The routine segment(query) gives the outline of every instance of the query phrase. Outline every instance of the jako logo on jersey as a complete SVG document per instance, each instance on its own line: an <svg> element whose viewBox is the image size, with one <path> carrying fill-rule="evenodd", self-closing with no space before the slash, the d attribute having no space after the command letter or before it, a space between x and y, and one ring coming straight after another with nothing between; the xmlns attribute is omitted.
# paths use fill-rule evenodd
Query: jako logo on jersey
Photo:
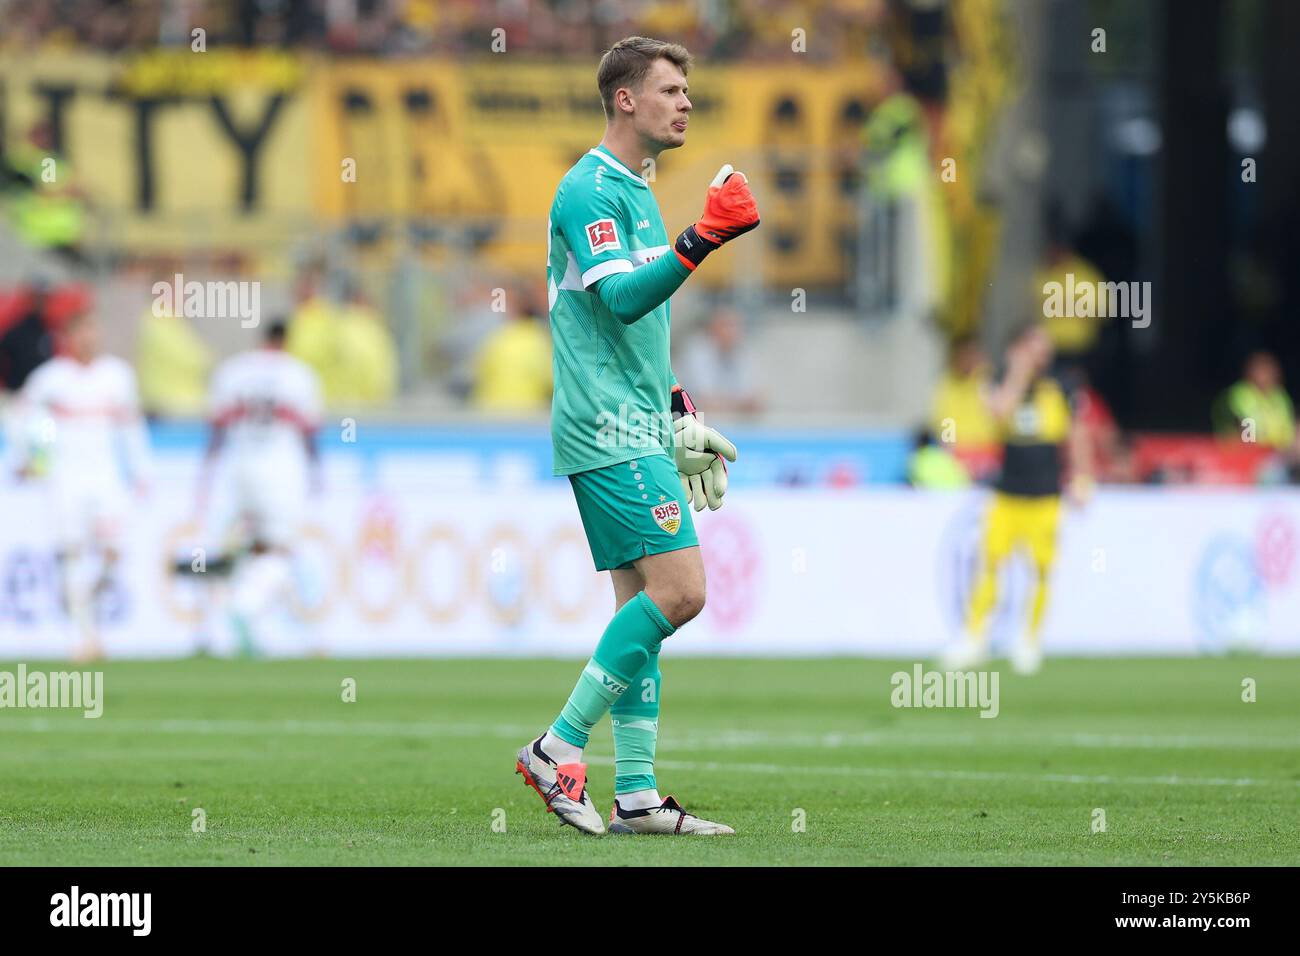
<svg viewBox="0 0 1300 956"><path fill-rule="evenodd" d="M675 535L681 524L681 511L678 502L672 501L656 506L651 509L653 517L659 527L671 535Z"/></svg>
<svg viewBox="0 0 1300 956"><path fill-rule="evenodd" d="M644 219L637 222L635 228L638 230L649 228L650 224L650 219Z"/></svg>
<svg viewBox="0 0 1300 956"><path fill-rule="evenodd" d="M586 225L586 233L588 237L591 254L613 249L621 249L621 245L617 236L614 221L610 219L602 219Z"/></svg>

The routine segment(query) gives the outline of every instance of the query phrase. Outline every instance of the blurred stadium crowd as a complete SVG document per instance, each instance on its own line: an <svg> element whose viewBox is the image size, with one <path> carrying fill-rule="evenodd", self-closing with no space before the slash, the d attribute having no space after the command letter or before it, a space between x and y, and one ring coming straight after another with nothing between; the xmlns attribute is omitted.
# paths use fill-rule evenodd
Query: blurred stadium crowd
<svg viewBox="0 0 1300 956"><path fill-rule="evenodd" d="M614 38L636 33L680 39L701 59L762 68L791 54L791 23L807 25L810 60L840 70L860 92L837 107L835 132L809 160L803 100L777 96L760 146L771 269L794 255L815 174L831 180L828 197L810 216L833 232L837 274L830 281L812 282L810 312L790 315L779 271L762 274L759 290L708 290L675 309L678 374L714 414L762 422L785 407L771 382L805 375L839 422L853 422L872 379L890 394L874 405L888 428L915 446L909 480L926 486L962 486L996 472L996 436L978 395L998 373L1000 344L1010 326L1038 312L1047 283L1140 279L1155 269L1145 252L1159 223L1150 198L1151 151L1110 144L1095 163L1121 170L1082 200L1064 203L1047 188L1019 200L1013 170L1029 160L999 155L998 114L1014 98L1013 29L991 14L1006 8L990 0L952 3L740 0L569 0L478 3L461 0L64 0L0 3L0 53L24 56L72 51L120 56L190 45L191 30L202 25L211 46L398 59L448 55L471 64L500 27L513 51L589 66ZM436 392L433 415L450 410L539 418L550 406L550 348L541 273L482 261L442 263L436 308L406 307L426 329L415 345L399 312L396 255L379 256L360 219L344 232L342 251L324 256L305 236L280 272L272 310L290 320L288 349L316 369L329 407L390 410ZM1159 431L1141 390L1148 347L1121 318L1048 318L1060 376L1092 434L1101 480L1112 482L1274 483L1300 480L1300 445L1293 406L1296 360L1273 344L1285 303L1259 306L1262 278L1230 302L1239 315L1271 311L1260 331L1207 342L1214 357L1188 373L1198 383ZM116 247L111 237L90 256L85 243L98 200L72 169L53 182L42 175L42 162L60 154L61 130L42 120L23 127L8 119L0 162L8 246L34 254L32 269L0 290L0 382L11 392L53 351L56 332L69 315L113 300L106 288L183 270L243 278L262 269L255 252L195 247L170 257ZM112 315L109 324L124 325L147 413L156 419L201 417L208 374L228 343L214 341L188 318L138 306L130 316ZM483 209L458 213L458 200L437 209L436 227L471 232ZM1032 222L1020 273L1006 270L1006 235ZM837 391L828 364L836 352L854 356L847 383ZM941 188L932 172L954 155L964 172ZM790 362L788 344L795 331L820 352ZM1016 290L990 310L987 292L995 283ZM903 385L884 374L892 365L909 369ZM943 437L950 421L963 422L957 437ZM1027 218L1015 219L1014 203L1028 204Z"/></svg>
<svg viewBox="0 0 1300 956"><path fill-rule="evenodd" d="M209 43L387 56L470 53L482 49L483 38L499 28L520 48L537 55L597 55L618 39L628 35L673 36L699 56L714 59L772 59L788 51L790 39L784 24L791 19L832 40L811 51L813 57L833 60L865 58L868 38L878 30L887 13L885 0L715 0L705 3L680 0L394 0L56 0L38 3L7 0L1 5L7 46L24 49L39 45L69 48L85 47L119 53L170 45L189 46L193 27L204 28Z"/></svg>

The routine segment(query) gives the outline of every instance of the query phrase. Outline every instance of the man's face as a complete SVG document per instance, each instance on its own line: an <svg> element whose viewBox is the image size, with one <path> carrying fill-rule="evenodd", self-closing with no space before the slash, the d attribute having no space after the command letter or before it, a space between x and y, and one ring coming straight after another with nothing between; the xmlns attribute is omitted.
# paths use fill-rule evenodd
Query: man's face
<svg viewBox="0 0 1300 956"><path fill-rule="evenodd" d="M65 330L65 340L68 353L79 362L88 363L99 354L99 330L96 320L90 315L81 315L71 320Z"/></svg>
<svg viewBox="0 0 1300 956"><path fill-rule="evenodd" d="M1278 387L1281 381L1281 372L1276 360L1270 355L1263 353L1258 353L1252 356L1248 364L1246 374L1247 378L1254 386L1262 391L1270 391Z"/></svg>
<svg viewBox="0 0 1300 956"><path fill-rule="evenodd" d="M684 146L687 121L692 105L687 96L687 78L680 68L667 59L656 59L640 86L632 95L634 106L633 121L637 132L644 141L657 145L660 150Z"/></svg>
<svg viewBox="0 0 1300 956"><path fill-rule="evenodd" d="M984 357L980 348L977 344L969 342L962 345L955 355L953 363L956 373L962 376L969 376L984 365Z"/></svg>

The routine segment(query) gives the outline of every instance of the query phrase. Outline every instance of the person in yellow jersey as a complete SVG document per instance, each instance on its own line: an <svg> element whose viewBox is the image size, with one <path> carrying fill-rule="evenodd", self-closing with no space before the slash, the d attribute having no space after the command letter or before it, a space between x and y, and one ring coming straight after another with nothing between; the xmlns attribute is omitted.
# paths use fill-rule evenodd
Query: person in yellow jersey
<svg viewBox="0 0 1300 956"><path fill-rule="evenodd" d="M1031 302L1042 303L1053 283L1068 297L1073 298L1076 290L1090 289L1094 294L1106 281L1105 275L1061 238L1054 238L1049 245L1045 261L1034 275ZM1064 362L1077 363L1095 348L1103 326L1111 317L1107 314L1095 314L1098 308L1095 304L1083 308L1076 302L1060 314L1045 318L1044 327L1057 354ZM1059 224L1049 223L1049 231L1059 235L1063 228Z"/></svg>
<svg viewBox="0 0 1300 956"><path fill-rule="evenodd" d="M322 264L313 262L306 265L298 276L296 295L297 301L292 314L285 348L287 352L307 364L316 374L321 383L326 407L337 407L347 389L345 378L346 371L341 360L339 340L339 307L326 292L326 271Z"/></svg>
<svg viewBox="0 0 1300 956"><path fill-rule="evenodd" d="M334 400L346 407L354 407L381 404L392 401L397 392L399 373L397 346L381 312L370 302L356 280L349 280L344 304L336 310L335 327L335 355L341 374L337 376Z"/></svg>
<svg viewBox="0 0 1300 956"><path fill-rule="evenodd" d="M1291 452L1297 449L1298 433L1293 405L1284 385L1282 370L1278 361L1270 352L1258 351L1251 354L1244 365L1242 378L1221 395L1214 410L1215 430L1221 437L1253 442L1283 452Z"/></svg>
<svg viewBox="0 0 1300 956"><path fill-rule="evenodd" d="M552 354L550 337L531 309L523 309L490 335L475 356L475 381L472 396L473 406L482 411L505 415L543 413L549 408L552 396Z"/></svg>
<svg viewBox="0 0 1300 956"><path fill-rule="evenodd" d="M952 341L948 366L936 387L931 403L930 430L946 444L979 448L995 445L1000 438L998 426L984 401L990 378L987 359L973 336L960 336Z"/></svg>
<svg viewBox="0 0 1300 956"><path fill-rule="evenodd" d="M1021 328L1007 349L1006 373L985 391L985 403L998 425L1004 449L1003 463L986 517L980 565L967 610L963 638L946 650L941 659L945 670L962 670L981 665L988 657L987 622L997 600L998 573L1005 561L1020 551L1026 552L1033 568L1034 582L1027 631L1010 659L1014 672L1031 675L1042 666L1041 634L1056 551L1066 447L1073 472L1069 493L1074 502L1082 504L1091 492L1090 451L1082 427L1074 424L1067 397L1058 383L1047 375L1053 359L1052 341L1042 324L1034 323Z"/></svg>
<svg viewBox="0 0 1300 956"><path fill-rule="evenodd" d="M34 248L53 250L76 262L82 261L81 244L85 234L87 196L79 186L67 159L56 151L54 132L49 122L43 120L33 125L25 138L0 157L0 197L14 231L25 244Z"/></svg>
<svg viewBox="0 0 1300 956"><path fill-rule="evenodd" d="M174 315L171 310L151 309L142 316L137 341L137 373L142 409L148 417L200 417L206 409L207 377L213 363L210 349L186 317Z"/></svg>

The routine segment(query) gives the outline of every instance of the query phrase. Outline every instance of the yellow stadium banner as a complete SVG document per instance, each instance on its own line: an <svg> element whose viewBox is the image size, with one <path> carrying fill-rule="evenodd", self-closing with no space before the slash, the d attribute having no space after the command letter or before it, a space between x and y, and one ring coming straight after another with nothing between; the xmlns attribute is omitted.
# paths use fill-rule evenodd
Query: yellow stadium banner
<svg viewBox="0 0 1300 956"><path fill-rule="evenodd" d="M487 62L468 65L367 63L340 63L315 77L311 89L320 140L317 210L338 220L405 215L440 221L474 221L491 235L485 254L514 271L535 270L544 259L546 219L556 184L573 162L599 140L604 125L592 66ZM730 162L750 174L764 218L757 268L771 285L814 286L846 281L849 268L843 241L854 233L864 117L883 91L882 73L869 65L848 72L816 67L782 71L754 67L698 68L690 78L694 110L686 148L661 155L652 183L670 231L695 219L702 205L704 188L722 162ZM738 250L728 247L710 273L717 280L731 277Z"/></svg>
<svg viewBox="0 0 1300 956"><path fill-rule="evenodd" d="M303 92L307 65L285 56L250 53L229 57L213 53L118 59L80 54L0 57L5 144L19 145L38 124L50 130L60 166L111 224L113 242L138 251L199 248L264 250L293 223L306 230L312 221L310 133L312 119Z"/></svg>
<svg viewBox="0 0 1300 956"><path fill-rule="evenodd" d="M112 241L138 253L202 249L282 256L293 242L352 221L431 224L442 235L471 235L485 264L527 276L544 263L546 221L555 186L568 167L601 136L603 122L592 62L561 64L505 55L463 63L326 59L279 52L165 51L124 58L61 54L0 55L0 96L5 144L21 143L38 123L50 128L67 170L112 225ZM843 70L816 65L697 67L690 78L694 111L686 148L662 155L656 169L647 170L671 232L698 216L706 184L726 161L749 173L763 214L762 244L750 243L744 262L730 246L710 273L713 281L730 281L743 271L776 286L808 287L846 282L850 269L843 242L855 229L862 128L871 106L883 96L883 72L871 62Z"/></svg>

